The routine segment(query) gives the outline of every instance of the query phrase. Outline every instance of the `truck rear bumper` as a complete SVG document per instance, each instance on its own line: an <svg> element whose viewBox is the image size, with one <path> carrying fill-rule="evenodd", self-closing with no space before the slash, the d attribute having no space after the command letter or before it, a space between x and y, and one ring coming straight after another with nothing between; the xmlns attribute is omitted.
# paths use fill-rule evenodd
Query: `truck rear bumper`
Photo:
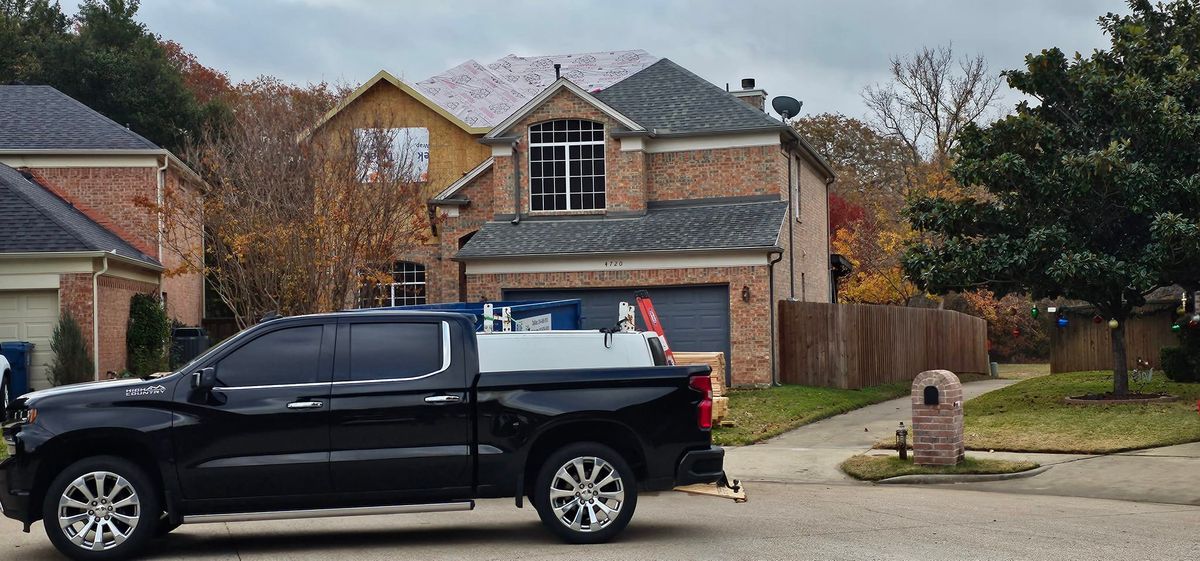
<svg viewBox="0 0 1200 561"><path fill-rule="evenodd" d="M682 486L700 483L712 483L721 479L724 475L723 465L724 449L719 446L711 446L706 449L689 451L684 454L676 471L675 486Z"/></svg>

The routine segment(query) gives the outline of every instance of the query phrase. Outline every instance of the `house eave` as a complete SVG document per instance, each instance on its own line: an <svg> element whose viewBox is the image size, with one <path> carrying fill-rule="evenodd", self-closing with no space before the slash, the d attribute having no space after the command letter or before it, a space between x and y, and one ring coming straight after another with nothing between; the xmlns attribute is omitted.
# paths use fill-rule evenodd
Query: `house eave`
<svg viewBox="0 0 1200 561"><path fill-rule="evenodd" d="M99 258L106 257L113 260L160 272L166 269L161 265L122 255L109 251L91 250L93 251L61 251L39 252L0 252L0 260L67 259L90 258Z"/></svg>
<svg viewBox="0 0 1200 561"><path fill-rule="evenodd" d="M620 251L585 252L537 253L513 254L481 256L464 256L455 255L451 259L455 261L473 261L541 258L576 257L592 256L596 257L630 255L656 255L677 254L681 253L690 254L733 253L771 253L783 250L778 244L769 246L752 246L713 248L693 248Z"/></svg>

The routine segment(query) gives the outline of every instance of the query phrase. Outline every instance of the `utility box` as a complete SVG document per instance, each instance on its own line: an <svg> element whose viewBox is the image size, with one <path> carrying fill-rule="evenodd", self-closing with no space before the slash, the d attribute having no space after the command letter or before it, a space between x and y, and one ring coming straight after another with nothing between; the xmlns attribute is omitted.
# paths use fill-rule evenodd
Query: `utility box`
<svg viewBox="0 0 1200 561"><path fill-rule="evenodd" d="M180 366L190 361L207 350L210 345L210 340L206 330L202 327L177 327L172 330L171 341L171 364L172 368Z"/></svg>
<svg viewBox="0 0 1200 561"><path fill-rule="evenodd" d="M962 392L961 382L955 374L946 370L931 370L920 373L913 381L911 395L914 464L936 466L956 465L964 459Z"/></svg>

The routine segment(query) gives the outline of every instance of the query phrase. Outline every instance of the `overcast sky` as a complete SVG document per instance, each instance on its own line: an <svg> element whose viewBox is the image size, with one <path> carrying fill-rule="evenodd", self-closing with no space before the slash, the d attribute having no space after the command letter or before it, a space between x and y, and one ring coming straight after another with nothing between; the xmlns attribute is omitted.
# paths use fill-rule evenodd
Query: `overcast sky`
<svg viewBox="0 0 1200 561"><path fill-rule="evenodd" d="M656 56L669 58L716 84L736 87L741 77L752 77L771 95L791 95L804 101L804 113L840 112L857 117L865 113L859 94L864 86L886 79L889 56L950 42L960 54L984 54L993 72L1021 66L1025 54L1053 46L1086 53L1107 43L1095 20L1108 11L1127 11L1123 0L723 0L490 1L292 0L143 0L139 16L153 32L177 41L207 65L226 71L237 81L268 73L298 83L326 80L359 84L382 68L412 83L472 58L484 64L510 53L524 56L641 48ZM1015 94L1007 94L1006 106L1016 101Z"/></svg>

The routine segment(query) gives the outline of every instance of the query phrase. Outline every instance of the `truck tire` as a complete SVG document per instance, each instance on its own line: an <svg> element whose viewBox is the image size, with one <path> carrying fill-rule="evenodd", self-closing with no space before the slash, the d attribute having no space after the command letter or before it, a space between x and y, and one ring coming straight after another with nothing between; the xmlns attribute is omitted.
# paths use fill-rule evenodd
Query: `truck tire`
<svg viewBox="0 0 1200 561"><path fill-rule="evenodd" d="M112 456L96 456L79 460L66 468L48 485L43 502L43 524L50 541L64 555L77 561L109 561L129 558L142 549L155 533L161 511L156 486L139 466L123 458Z"/></svg>
<svg viewBox="0 0 1200 561"><path fill-rule="evenodd" d="M624 458L610 447L594 442L570 444L551 454L542 465L536 478L533 501L544 525L568 543L583 544L603 543L611 539L623 530L633 516L637 500L637 482L633 472Z"/></svg>

